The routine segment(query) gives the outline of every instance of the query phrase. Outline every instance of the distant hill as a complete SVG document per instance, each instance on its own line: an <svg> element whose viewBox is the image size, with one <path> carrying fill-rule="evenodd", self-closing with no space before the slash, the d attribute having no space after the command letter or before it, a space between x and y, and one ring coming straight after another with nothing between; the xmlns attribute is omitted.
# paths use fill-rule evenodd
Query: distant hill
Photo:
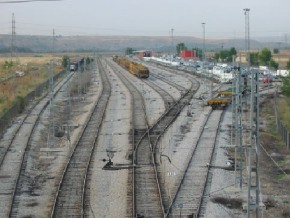
<svg viewBox="0 0 290 218"><path fill-rule="evenodd" d="M69 52L92 51L125 51L125 49L129 47L138 50L149 50L165 52L173 51L171 37L167 36L55 36L54 47L54 52ZM17 52L52 52L53 48L53 43L52 36L16 35L14 43ZM223 44L223 49L227 49L234 47L239 50L243 50L245 46L245 39L206 39L206 50L213 51L220 50ZM174 36L173 43L175 45L182 42L189 48L197 47L202 48L203 47L201 38L181 36ZM267 42L263 41L251 40L250 45L250 49L258 49L266 47L269 48L278 48L278 42ZM6 52L10 50L11 44L11 35L0 35L0 52ZM281 43L279 48L285 48L289 44Z"/></svg>

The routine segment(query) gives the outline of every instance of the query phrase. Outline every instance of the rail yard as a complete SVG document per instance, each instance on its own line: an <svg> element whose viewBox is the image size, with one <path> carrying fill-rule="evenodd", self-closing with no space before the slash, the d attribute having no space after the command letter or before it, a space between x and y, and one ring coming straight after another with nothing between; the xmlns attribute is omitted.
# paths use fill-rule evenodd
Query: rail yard
<svg viewBox="0 0 290 218"><path fill-rule="evenodd" d="M220 155L219 173L225 180L219 181L220 187L213 186L214 191L218 192L228 185L233 183L234 178L230 177L230 167L226 165L227 159L223 149L217 150L216 146L229 144L230 131L229 126L230 115L224 114L225 110L217 109L207 102L210 97L209 92L204 92L202 85L204 79L190 73L150 63L139 64L128 60L114 58L110 56L96 56L90 66L84 67L84 72L68 70L65 77L54 87L52 103L50 92L33 101L23 114L15 119L1 140L0 173L0 217L212 217L211 212L206 210L213 178L213 168L216 155ZM87 77L89 81L83 81L83 86L78 88L76 97L71 94L77 91L71 87L76 81L80 81L82 77ZM218 92L221 88L227 91L228 87L215 84L213 88L217 94L232 94L229 92ZM51 130L51 123L60 130L57 137L48 134ZM136 70L131 70L130 64L142 71L141 76L136 75ZM51 110L59 111L51 117ZM243 215L236 213L236 218ZM229 96L226 105L230 104ZM51 104L56 105L52 109ZM220 211L216 210L217 215Z"/></svg>

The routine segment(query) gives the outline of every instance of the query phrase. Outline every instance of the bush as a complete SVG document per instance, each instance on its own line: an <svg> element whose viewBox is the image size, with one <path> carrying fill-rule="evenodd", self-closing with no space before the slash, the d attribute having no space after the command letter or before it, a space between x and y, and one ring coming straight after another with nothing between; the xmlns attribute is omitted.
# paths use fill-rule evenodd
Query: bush
<svg viewBox="0 0 290 218"><path fill-rule="evenodd" d="M218 197L216 197L212 199L212 202L215 203L220 204L232 209L241 209L242 207L242 203L243 203L242 199L234 198Z"/></svg>
<svg viewBox="0 0 290 218"><path fill-rule="evenodd" d="M25 100L23 96L17 96L16 99L15 104L16 104L18 108L18 112L21 113L22 113L25 107Z"/></svg>

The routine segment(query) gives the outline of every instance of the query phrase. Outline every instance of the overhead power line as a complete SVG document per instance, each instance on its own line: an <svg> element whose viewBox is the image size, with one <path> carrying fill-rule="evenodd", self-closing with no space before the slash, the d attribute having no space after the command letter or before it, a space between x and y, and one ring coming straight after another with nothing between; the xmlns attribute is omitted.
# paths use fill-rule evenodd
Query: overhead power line
<svg viewBox="0 0 290 218"><path fill-rule="evenodd" d="M2 3L21 3L36 2L51 1L64 1L62 0L17 0L15 1L0 1L0 5Z"/></svg>

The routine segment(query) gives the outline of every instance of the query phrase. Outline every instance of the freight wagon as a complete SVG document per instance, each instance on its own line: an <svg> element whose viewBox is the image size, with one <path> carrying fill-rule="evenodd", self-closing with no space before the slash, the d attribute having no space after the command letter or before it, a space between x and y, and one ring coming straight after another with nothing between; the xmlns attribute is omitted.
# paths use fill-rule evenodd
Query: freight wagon
<svg viewBox="0 0 290 218"><path fill-rule="evenodd" d="M148 78L149 76L149 69L141 64L137 63L136 63L125 58L121 58L117 56L116 56L112 59L122 67L128 71L132 74L140 78Z"/></svg>
<svg viewBox="0 0 290 218"><path fill-rule="evenodd" d="M220 108L224 108L230 104L232 100L232 97L233 93L228 91L221 91L217 93L219 94L218 95L217 98L210 99L207 101L207 105L211 106L213 109Z"/></svg>

